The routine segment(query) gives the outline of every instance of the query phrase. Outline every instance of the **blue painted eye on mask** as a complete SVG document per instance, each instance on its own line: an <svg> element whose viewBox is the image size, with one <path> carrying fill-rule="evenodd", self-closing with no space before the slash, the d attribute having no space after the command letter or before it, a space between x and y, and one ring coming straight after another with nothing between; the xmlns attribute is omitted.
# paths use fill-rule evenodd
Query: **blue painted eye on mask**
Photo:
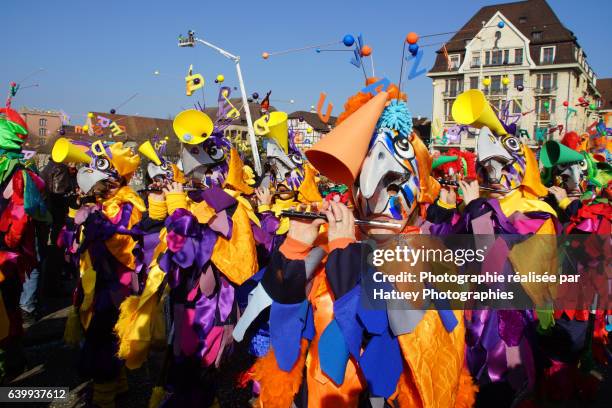
<svg viewBox="0 0 612 408"><path fill-rule="evenodd" d="M383 128L385 129L376 129L371 138L368 147L369 152L377 141L382 140L390 151L394 151L393 145L393 141L395 137L395 132L391 129Z"/></svg>

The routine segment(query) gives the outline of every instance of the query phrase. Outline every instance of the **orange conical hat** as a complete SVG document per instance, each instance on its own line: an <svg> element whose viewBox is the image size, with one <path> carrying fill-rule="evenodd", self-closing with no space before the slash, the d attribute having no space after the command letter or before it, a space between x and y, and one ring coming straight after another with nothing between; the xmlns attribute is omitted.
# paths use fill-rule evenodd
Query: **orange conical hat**
<svg viewBox="0 0 612 408"><path fill-rule="evenodd" d="M343 121L327 135L323 137L310 149L305 153L311 164L322 174L337 183L341 183L349 186L353 184L357 177L363 161L367 153L369 144L377 122L385 107L389 92L382 91Z"/></svg>

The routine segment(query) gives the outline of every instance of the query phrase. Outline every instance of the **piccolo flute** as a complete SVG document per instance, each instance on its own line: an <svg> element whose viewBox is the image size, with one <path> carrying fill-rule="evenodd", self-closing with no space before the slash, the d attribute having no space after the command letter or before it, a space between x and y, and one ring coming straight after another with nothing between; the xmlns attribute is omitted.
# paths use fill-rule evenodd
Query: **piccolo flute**
<svg viewBox="0 0 612 408"><path fill-rule="evenodd" d="M510 190L502 189L498 189L490 187L483 186L479 186L479 189L485 191L493 192L506 193L510 192ZM445 185L450 186L459 187L459 183L457 181L451 180L440 179L436 179L441 185Z"/></svg>
<svg viewBox="0 0 612 408"><path fill-rule="evenodd" d="M150 192L159 193L163 192L163 189L161 188L154 188L148 187L137 191L140 193L145 192ZM187 192L200 190L203 188L189 187L185 187L187 186L183 187L183 191Z"/></svg>
<svg viewBox="0 0 612 408"><path fill-rule="evenodd" d="M282 210L280 214L289 218L303 219L307 220L322 219L327 220L326 215L322 213L312 212L303 212L292 210ZM371 220L363 220L355 219L355 224L358 225L387 228L399 229L403 226L397 223L381 221Z"/></svg>

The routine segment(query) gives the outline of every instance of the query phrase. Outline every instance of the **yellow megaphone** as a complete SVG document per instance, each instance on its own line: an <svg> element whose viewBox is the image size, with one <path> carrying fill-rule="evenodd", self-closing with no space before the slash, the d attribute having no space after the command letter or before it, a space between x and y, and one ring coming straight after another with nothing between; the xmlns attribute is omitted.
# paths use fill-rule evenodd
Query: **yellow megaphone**
<svg viewBox="0 0 612 408"><path fill-rule="evenodd" d="M158 166L162 165L161 161L154 148L150 141L145 141L139 146L138 151L143 155L153 162Z"/></svg>
<svg viewBox="0 0 612 408"><path fill-rule="evenodd" d="M471 89L460 94L456 99L452 107L452 116L455 122L463 125L467 125L477 128L485 126L498 135L506 135L507 132L491 107L482 91L475 89Z"/></svg>
<svg viewBox="0 0 612 408"><path fill-rule="evenodd" d="M286 153L288 152L288 126L287 122L288 116L286 112L271 112L261 117L254 122L254 129L256 134L262 136L266 136L275 140Z"/></svg>
<svg viewBox="0 0 612 408"><path fill-rule="evenodd" d="M178 114L173 121L173 128L176 135L181 142L189 144L197 144L201 143L205 140L212 134L214 127L213 122L210 117L201 111L193 109L186 110Z"/></svg>
<svg viewBox="0 0 612 408"><path fill-rule="evenodd" d="M51 153L52 160L58 163L68 162L81 163L91 163L92 159L89 155L82 150L79 146L72 144L70 140L66 138L59 138L55 143Z"/></svg>

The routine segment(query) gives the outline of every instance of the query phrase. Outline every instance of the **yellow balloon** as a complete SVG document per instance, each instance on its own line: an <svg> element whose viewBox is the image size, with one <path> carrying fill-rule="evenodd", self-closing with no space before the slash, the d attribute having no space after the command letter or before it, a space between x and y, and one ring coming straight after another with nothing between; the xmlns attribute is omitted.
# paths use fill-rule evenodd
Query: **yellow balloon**
<svg viewBox="0 0 612 408"><path fill-rule="evenodd" d="M219 84L220 83L224 82L224 75L220 74L218 76L217 74L216 80Z"/></svg>
<svg viewBox="0 0 612 408"><path fill-rule="evenodd" d="M88 132L89 128L88 125L84 125L83 127L82 125L82 129L84 132Z"/></svg>
<svg viewBox="0 0 612 408"><path fill-rule="evenodd" d="M489 78L484 78L482 81L483 85L488 87L491 83L491 79Z"/></svg>
<svg viewBox="0 0 612 408"><path fill-rule="evenodd" d="M90 118L93 118L94 116L94 114L90 112L89 112L87 116Z"/></svg>
<svg viewBox="0 0 612 408"><path fill-rule="evenodd" d="M507 85L511 82L510 81L509 77L503 77L502 80L503 85Z"/></svg>
<svg viewBox="0 0 612 408"><path fill-rule="evenodd" d="M307 129L307 133L312 133L313 129L312 127L308 127Z"/></svg>

